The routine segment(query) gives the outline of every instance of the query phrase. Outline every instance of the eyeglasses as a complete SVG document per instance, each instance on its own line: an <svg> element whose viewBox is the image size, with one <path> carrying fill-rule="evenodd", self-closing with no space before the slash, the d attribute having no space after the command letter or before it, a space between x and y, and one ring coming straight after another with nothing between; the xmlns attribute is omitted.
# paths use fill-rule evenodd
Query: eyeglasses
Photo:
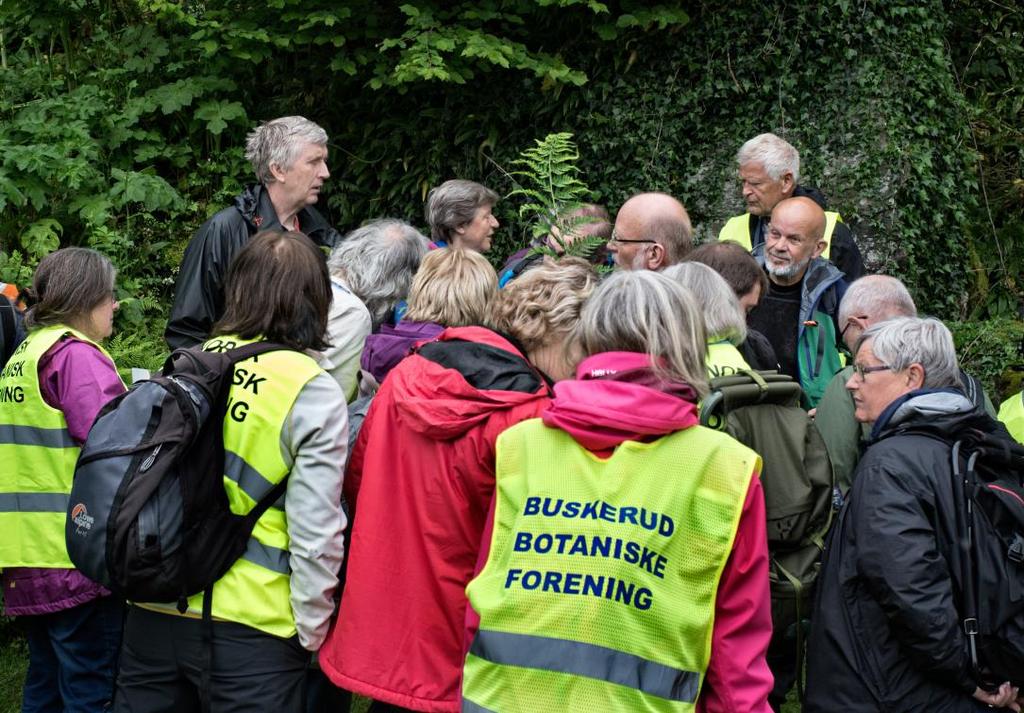
<svg viewBox="0 0 1024 713"><path fill-rule="evenodd" d="M890 365L884 365L886 364L871 366L867 366L855 363L853 365L854 373L858 376L861 381L864 381L867 374L893 369Z"/></svg>
<svg viewBox="0 0 1024 713"><path fill-rule="evenodd" d="M846 323L840 332L840 338L844 338L846 333L851 326L861 326L854 320L859 320L866 322L869 318L865 315L860 315L858 316L852 316L848 318Z"/></svg>
<svg viewBox="0 0 1024 713"><path fill-rule="evenodd" d="M656 243L656 241L651 239L622 239L613 231L612 235L609 242L614 242L622 244L628 244L632 243L636 244L651 243Z"/></svg>

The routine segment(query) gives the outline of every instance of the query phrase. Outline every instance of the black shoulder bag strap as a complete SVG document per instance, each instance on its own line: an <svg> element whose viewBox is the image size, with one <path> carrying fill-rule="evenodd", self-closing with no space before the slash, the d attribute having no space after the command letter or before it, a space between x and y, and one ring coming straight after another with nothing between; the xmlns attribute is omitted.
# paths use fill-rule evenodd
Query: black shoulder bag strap
<svg viewBox="0 0 1024 713"><path fill-rule="evenodd" d="M961 471L961 449L964 441L959 440L952 446L953 491L959 536L959 548L961 556L961 572L963 595L962 626L968 641L968 649L973 673L977 679L979 668L977 646L978 633L977 600L975 569L974 504L978 484L975 464L979 455L977 451L972 451L967 458L966 471Z"/></svg>
<svg viewBox="0 0 1024 713"><path fill-rule="evenodd" d="M0 299L0 368L5 365L14 351L17 338L17 333L15 315L15 309L12 303L5 296Z"/></svg>

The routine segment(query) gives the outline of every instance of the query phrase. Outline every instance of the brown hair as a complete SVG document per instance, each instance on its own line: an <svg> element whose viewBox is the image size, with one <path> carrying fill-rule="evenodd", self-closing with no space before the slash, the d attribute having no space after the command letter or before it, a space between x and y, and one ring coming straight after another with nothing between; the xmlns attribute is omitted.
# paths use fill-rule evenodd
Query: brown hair
<svg viewBox="0 0 1024 713"><path fill-rule="evenodd" d="M332 295L325 256L306 235L296 232L263 231L253 236L232 261L227 274L224 290L225 313L212 329L212 335L234 334L243 339L261 338L300 351L307 349L322 350L328 346L325 336Z"/></svg>
<svg viewBox="0 0 1024 713"><path fill-rule="evenodd" d="M95 250L77 247L70 247L55 251L42 259L35 272L29 298L34 303L25 316L26 328L31 329L59 324L64 324L74 327L76 323L87 317L87 313L108 299L113 298L116 270L108 258Z"/></svg>
<svg viewBox="0 0 1024 713"><path fill-rule="evenodd" d="M494 269L481 254L471 250L450 247L431 251L424 257L410 289L406 318L412 321L433 322L446 327L465 326L485 323L488 317L491 303L497 293L497 277Z"/></svg>
<svg viewBox="0 0 1024 713"><path fill-rule="evenodd" d="M686 260L702 263L712 268L724 278L738 297L748 294L756 285L760 285L762 297L768 292L768 279L763 269L744 247L736 242L727 240L718 242L712 242L701 245L693 250L687 255Z"/></svg>

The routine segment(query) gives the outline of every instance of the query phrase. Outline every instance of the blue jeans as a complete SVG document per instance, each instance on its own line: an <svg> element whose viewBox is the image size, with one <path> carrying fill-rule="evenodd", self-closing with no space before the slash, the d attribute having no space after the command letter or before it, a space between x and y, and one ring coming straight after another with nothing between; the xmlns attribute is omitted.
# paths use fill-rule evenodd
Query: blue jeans
<svg viewBox="0 0 1024 713"><path fill-rule="evenodd" d="M124 611L123 603L117 597L107 596L56 613L18 617L27 635L29 651L29 666L23 692L22 713L95 713L109 707L113 694L117 660L122 634Z"/></svg>

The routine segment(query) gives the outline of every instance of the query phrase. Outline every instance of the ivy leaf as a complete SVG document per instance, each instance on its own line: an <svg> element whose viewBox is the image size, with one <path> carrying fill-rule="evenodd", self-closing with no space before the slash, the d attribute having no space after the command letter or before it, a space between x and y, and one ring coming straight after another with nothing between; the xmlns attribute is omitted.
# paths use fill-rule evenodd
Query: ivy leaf
<svg viewBox="0 0 1024 713"><path fill-rule="evenodd" d="M246 117L245 108L238 102L232 102L222 100L203 103L195 113L196 118L206 121L206 129L215 135L220 135L232 120Z"/></svg>

